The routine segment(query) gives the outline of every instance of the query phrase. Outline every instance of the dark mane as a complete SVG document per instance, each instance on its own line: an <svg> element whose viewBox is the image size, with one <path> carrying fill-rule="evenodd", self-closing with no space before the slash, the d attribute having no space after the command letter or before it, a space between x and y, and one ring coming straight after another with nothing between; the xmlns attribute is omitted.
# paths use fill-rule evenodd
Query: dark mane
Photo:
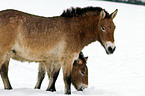
<svg viewBox="0 0 145 96"><path fill-rule="evenodd" d="M91 7L79 8L81 7L73 8L73 7L70 9L68 9L64 11L63 12L61 15L63 17L76 17L80 16L85 13L88 12L102 12L100 11L105 10L99 7ZM105 12L106 14L106 18L109 18L109 14L106 10Z"/></svg>

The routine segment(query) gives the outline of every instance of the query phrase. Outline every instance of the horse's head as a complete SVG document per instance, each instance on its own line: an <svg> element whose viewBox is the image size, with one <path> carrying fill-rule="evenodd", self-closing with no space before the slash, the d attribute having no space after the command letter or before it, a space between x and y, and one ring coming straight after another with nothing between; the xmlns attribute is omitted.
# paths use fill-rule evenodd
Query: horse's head
<svg viewBox="0 0 145 96"><path fill-rule="evenodd" d="M82 53L80 53L79 58L75 60L73 64L72 75L72 83L76 89L76 90L81 91L83 91L83 89L87 88L88 84L88 69L86 63L86 62L88 58L89 57L84 57Z"/></svg>
<svg viewBox="0 0 145 96"><path fill-rule="evenodd" d="M107 54L112 54L115 50L116 47L114 43L114 34L115 26L113 22L113 17L114 19L118 11L117 9L111 14L110 15L105 12L105 10L102 10L100 13L99 18L98 29L97 29L99 33L99 41L105 49Z"/></svg>

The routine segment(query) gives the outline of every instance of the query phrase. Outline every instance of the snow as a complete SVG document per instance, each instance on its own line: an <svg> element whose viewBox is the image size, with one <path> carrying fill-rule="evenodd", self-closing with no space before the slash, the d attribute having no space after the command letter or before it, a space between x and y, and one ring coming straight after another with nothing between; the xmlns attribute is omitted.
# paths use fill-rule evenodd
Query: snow
<svg viewBox="0 0 145 96"><path fill-rule="evenodd" d="M116 24L115 37L116 51L111 55L107 55L104 49L99 42L95 42L87 46L83 50L85 56L89 56L87 65L89 69L89 87L82 92L76 91L72 85L72 96L82 96L84 95L89 96L93 95L98 96L145 96L145 51L144 52L145 46L145 33L145 29L144 25L145 21L145 14L144 12L145 8L144 6L125 4L109 2L101 1L97 1L75 0L35 0L5 0L0 3L0 10L9 9L15 9L37 15L50 17L59 15L66 9L72 7L98 6L104 8L110 13L117 9L118 9L118 13L114 20L115 26ZM9 77L13 90L4 90L2 81L0 78L0 96L64 96L64 86L62 74L62 70L60 73L58 79L56 83L56 87L57 91L53 93L45 91L48 85L48 80L47 75L43 82L41 90L35 90L34 87L36 83L37 79L38 67L38 63L30 63L26 62L22 63L11 59L9 69Z"/></svg>

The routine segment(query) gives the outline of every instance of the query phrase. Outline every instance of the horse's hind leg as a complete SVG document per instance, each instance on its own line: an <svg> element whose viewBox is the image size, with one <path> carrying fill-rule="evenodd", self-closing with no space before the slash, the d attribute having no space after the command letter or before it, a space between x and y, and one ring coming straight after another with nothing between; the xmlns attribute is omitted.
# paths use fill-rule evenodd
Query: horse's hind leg
<svg viewBox="0 0 145 96"><path fill-rule="evenodd" d="M46 64L47 73L49 78L49 84L47 89L45 90L47 91L51 91L52 92L56 91L55 84L56 81L61 67L58 60L57 61L53 60L55 61L48 62L51 64Z"/></svg>
<svg viewBox="0 0 145 96"><path fill-rule="evenodd" d="M1 76L4 84L4 88L7 89L12 89L10 82L9 83L8 72L9 60L6 60L2 65L0 73L1 73Z"/></svg>
<svg viewBox="0 0 145 96"><path fill-rule="evenodd" d="M38 76L37 82L35 86L35 89L40 89L42 82L45 76L45 67L44 63L40 62L42 63L39 63Z"/></svg>

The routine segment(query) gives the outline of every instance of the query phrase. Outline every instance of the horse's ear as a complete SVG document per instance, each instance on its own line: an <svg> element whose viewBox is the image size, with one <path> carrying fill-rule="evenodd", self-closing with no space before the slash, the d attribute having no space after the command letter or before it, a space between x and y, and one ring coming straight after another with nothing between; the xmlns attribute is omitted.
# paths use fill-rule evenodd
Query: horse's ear
<svg viewBox="0 0 145 96"><path fill-rule="evenodd" d="M118 11L118 9L117 9L110 15L112 19L115 18L116 15Z"/></svg>
<svg viewBox="0 0 145 96"><path fill-rule="evenodd" d="M103 9L100 13L100 15L101 19L105 18L106 14L104 10Z"/></svg>

